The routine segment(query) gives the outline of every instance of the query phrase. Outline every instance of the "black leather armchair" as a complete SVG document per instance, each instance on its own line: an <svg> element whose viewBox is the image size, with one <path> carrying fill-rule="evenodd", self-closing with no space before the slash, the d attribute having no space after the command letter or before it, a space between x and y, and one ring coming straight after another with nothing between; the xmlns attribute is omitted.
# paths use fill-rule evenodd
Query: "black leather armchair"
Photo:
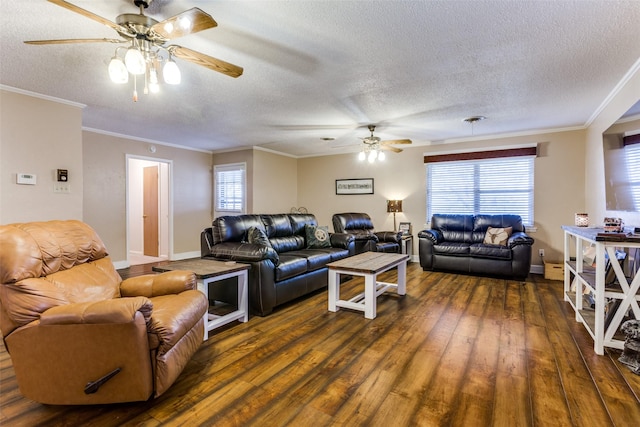
<svg viewBox="0 0 640 427"><path fill-rule="evenodd" d="M340 213L333 215L332 220L335 233L340 234L344 233L353 235L355 244L353 255L369 251L376 252L397 253L401 253L401 239L402 233L394 231L386 231L376 232L371 219L367 213Z"/></svg>

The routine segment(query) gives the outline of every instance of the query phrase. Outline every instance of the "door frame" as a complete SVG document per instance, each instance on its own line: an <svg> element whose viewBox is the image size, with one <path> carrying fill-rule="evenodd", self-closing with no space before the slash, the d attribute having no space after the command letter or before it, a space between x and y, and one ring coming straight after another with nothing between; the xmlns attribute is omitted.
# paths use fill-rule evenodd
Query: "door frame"
<svg viewBox="0 0 640 427"><path fill-rule="evenodd" d="M173 245L174 247L173 230L174 213L173 206L173 161L169 159L165 159L159 158L129 154L125 154L126 172L126 180L125 184L126 204L125 212L126 220L126 249L127 263L129 266L130 242L131 234L129 217L131 206L130 175L131 160L137 160L153 162L159 164L166 164L167 168L167 187L166 191L160 190L160 197L167 197L167 219L166 223L167 243L167 255L169 260L174 259ZM163 223L161 218L158 223ZM163 234L161 229L160 234ZM158 178L162 181L161 177Z"/></svg>

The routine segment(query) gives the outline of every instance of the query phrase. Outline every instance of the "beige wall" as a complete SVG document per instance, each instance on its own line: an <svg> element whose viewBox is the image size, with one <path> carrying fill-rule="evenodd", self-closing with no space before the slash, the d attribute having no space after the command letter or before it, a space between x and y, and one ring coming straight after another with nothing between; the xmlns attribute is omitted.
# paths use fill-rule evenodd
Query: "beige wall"
<svg viewBox="0 0 640 427"><path fill-rule="evenodd" d="M0 223L4 224L16 222L39 221L57 219L83 219L83 175L81 130L82 106L74 104L39 98L7 90L0 90ZM70 193L54 193L53 189L56 178L56 169L67 169L69 174ZM28 173L37 175L37 185L16 185L16 173Z"/></svg>
<svg viewBox="0 0 640 427"><path fill-rule="evenodd" d="M261 189L253 192L253 212L258 213L278 213L289 212L292 207L298 207L297 202L298 198L297 191L297 166L298 160L293 158L276 154L262 150L253 150L254 165L252 181L254 189Z"/></svg>
<svg viewBox="0 0 640 427"><path fill-rule="evenodd" d="M588 189L585 194L586 199L585 212L589 213L591 223L595 225L600 224L604 217L622 217L626 225L640 226L640 213L608 210L606 206L604 157L603 142L603 134L632 106L640 99L640 59L635 65L635 69L612 97L610 101L596 117L587 129L586 146L585 175L586 188Z"/></svg>
<svg viewBox="0 0 640 427"><path fill-rule="evenodd" d="M425 154L450 150L471 150L538 143L539 154L535 162L535 224L537 231L531 235L536 239L533 264L542 264L537 256L538 248L544 248L547 261L558 261L562 259L562 238L561 225L573 223L574 213L584 209L584 131L573 131L465 142L449 146L443 145L406 148L401 154L390 153L383 164L357 161L355 154L318 157L298 160L298 196L299 204L315 214L321 224L331 225L332 214L339 212L367 212L372 217L375 227L379 230L393 230L393 215L386 212L386 199L403 199L403 212L396 216L397 222L412 222L414 237L426 224L426 174L423 158ZM335 195L335 180L344 178L374 178L374 195ZM417 255L417 246L414 241L414 248Z"/></svg>
<svg viewBox="0 0 640 427"><path fill-rule="evenodd" d="M151 143L88 131L83 132L85 183L84 206L84 221L94 227L105 243L113 260L117 262L126 260L126 155L134 155L151 159L170 160L172 164L170 173L172 185L171 197L173 201L170 205L173 210L173 259L198 256L200 252L200 231L211 223L211 200L212 196L211 153L188 150L156 144L156 153L151 153L148 149Z"/></svg>

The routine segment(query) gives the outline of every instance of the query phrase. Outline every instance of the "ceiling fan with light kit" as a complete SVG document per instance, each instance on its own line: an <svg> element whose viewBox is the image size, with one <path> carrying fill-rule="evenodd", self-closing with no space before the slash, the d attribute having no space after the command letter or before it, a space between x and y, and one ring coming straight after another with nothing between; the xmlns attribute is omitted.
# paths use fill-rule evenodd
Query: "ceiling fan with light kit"
<svg viewBox="0 0 640 427"><path fill-rule="evenodd" d="M374 135L376 125L368 125L368 129L371 133L370 136L362 138L363 146L358 156L359 161L364 161L366 158L371 164L377 160L382 161L385 159L385 155L384 151L391 151L397 153L404 151L391 145L411 144L413 142L409 139L384 140Z"/></svg>
<svg viewBox="0 0 640 427"><path fill-rule="evenodd" d="M162 21L158 21L144 14L144 9L148 8L153 0L133 0L134 5L139 8L139 14L122 14L116 17L115 23L64 0L46 0L114 29L122 39L99 38L83 39L34 40L24 43L36 45L83 43L111 43L127 45L117 47L114 56L110 61L108 71L112 81L123 84L129 82L129 73L133 76L134 85L133 100L138 100L136 77L144 74L144 93L157 92L161 81L170 84L179 84L181 79L180 71L172 58L175 57L210 69L235 78L243 74L243 68L179 45L166 45L170 40L216 27L217 23L210 15L196 7L185 11ZM125 50L124 56L119 52Z"/></svg>

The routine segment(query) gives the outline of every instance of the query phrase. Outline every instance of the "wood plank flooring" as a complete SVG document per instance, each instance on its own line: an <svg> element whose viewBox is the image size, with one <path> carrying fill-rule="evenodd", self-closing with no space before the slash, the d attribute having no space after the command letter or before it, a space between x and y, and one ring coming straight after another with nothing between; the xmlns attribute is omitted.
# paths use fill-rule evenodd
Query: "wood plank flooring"
<svg viewBox="0 0 640 427"><path fill-rule="evenodd" d="M362 313L343 309L335 313L327 312L327 291L321 291L279 309L266 318L253 317L246 324L234 323L212 334L196 353L174 385L160 398L143 402L88 407L39 405L20 396L6 348L0 347L0 425L9 426L62 425L123 426L136 425L275 426L640 426L640 378L618 362L619 352L610 350L603 357L593 353L593 342L562 299L562 283L533 275L523 282L451 274L423 272L417 263L410 263L407 270L407 296L400 297L391 293L379 296L377 319L367 320ZM357 277L342 285L343 298L362 291L363 279ZM141 274L145 266L121 272L123 276ZM381 275L381 280L395 282L395 270Z"/></svg>

